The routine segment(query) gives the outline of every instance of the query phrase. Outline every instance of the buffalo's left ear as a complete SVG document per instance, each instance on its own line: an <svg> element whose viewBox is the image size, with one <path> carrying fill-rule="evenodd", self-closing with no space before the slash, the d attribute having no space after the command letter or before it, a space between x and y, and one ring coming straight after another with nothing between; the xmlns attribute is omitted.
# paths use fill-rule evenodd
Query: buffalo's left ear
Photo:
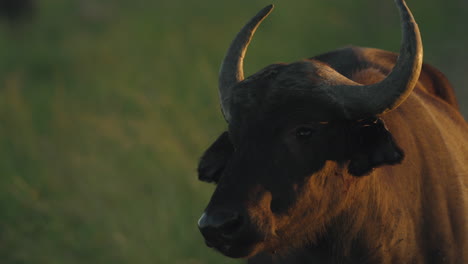
<svg viewBox="0 0 468 264"><path fill-rule="evenodd" d="M205 152L201 158L198 167L198 177L200 181L217 183L226 166L234 151L234 148L230 140L228 132L225 132L218 137L218 138Z"/></svg>
<svg viewBox="0 0 468 264"><path fill-rule="evenodd" d="M383 120L379 119L372 121L368 121L358 122L353 131L353 136L350 162L348 168L349 173L355 176L363 176L371 172L375 168L385 165L392 165L400 163L404 159L404 154L400 147L396 143L393 137L384 124Z"/></svg>

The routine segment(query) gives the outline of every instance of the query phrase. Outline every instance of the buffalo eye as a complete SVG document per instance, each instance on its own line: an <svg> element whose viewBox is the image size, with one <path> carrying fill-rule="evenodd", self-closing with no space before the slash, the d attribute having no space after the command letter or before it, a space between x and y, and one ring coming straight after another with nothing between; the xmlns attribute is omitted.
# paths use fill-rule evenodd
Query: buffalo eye
<svg viewBox="0 0 468 264"><path fill-rule="evenodd" d="M300 127L296 129L296 138L301 139L307 139L314 134L316 130L314 128L308 127Z"/></svg>

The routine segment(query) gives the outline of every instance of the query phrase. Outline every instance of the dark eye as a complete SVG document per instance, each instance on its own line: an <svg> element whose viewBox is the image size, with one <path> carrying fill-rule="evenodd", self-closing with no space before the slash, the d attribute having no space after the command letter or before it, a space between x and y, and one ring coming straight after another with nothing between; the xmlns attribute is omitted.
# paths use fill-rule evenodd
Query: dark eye
<svg viewBox="0 0 468 264"><path fill-rule="evenodd" d="M306 139L310 137L315 131L313 128L307 127L301 127L296 130L296 137L299 139Z"/></svg>

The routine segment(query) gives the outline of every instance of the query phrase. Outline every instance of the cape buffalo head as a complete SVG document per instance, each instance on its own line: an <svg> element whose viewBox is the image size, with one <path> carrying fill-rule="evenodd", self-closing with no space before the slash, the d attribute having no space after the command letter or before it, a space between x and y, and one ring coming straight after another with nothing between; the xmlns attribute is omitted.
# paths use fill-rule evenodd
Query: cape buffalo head
<svg viewBox="0 0 468 264"><path fill-rule="evenodd" d="M245 79L243 75L243 59L249 43L258 25L273 9L272 5L265 7L242 28L228 50L221 67L219 82L221 108L229 127L205 152L199 164L199 180L216 183L217 187L198 224L208 246L213 247L229 257L249 257L261 251L273 251L295 247L307 241L314 241L324 229L353 199L347 191L349 186L380 165L400 163L404 155L379 117L396 108L408 97L417 82L422 64L422 45L418 27L411 13L403 0L395 0L400 12L403 36L399 58L392 72L380 82L366 85L354 81L342 75L326 64L311 59L287 64L274 64Z"/></svg>

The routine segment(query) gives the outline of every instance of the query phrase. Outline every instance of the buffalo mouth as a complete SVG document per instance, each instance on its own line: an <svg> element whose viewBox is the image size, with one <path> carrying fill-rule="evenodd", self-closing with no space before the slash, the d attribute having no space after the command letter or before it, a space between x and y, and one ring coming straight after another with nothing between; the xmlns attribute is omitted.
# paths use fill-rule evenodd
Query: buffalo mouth
<svg viewBox="0 0 468 264"><path fill-rule="evenodd" d="M247 258L254 255L258 252L258 244L256 243L252 243L242 244L234 243L232 244L226 243L210 244L212 243L205 240L206 245L216 250L222 254L228 257L233 258Z"/></svg>
<svg viewBox="0 0 468 264"><path fill-rule="evenodd" d="M262 248L263 240L261 236L255 232L250 231L246 231L239 235L234 237L230 236L226 236L217 233L204 230L202 233L205 239L205 242L207 246L214 249L224 255L228 257L235 258L247 258L252 256L258 253Z"/></svg>

